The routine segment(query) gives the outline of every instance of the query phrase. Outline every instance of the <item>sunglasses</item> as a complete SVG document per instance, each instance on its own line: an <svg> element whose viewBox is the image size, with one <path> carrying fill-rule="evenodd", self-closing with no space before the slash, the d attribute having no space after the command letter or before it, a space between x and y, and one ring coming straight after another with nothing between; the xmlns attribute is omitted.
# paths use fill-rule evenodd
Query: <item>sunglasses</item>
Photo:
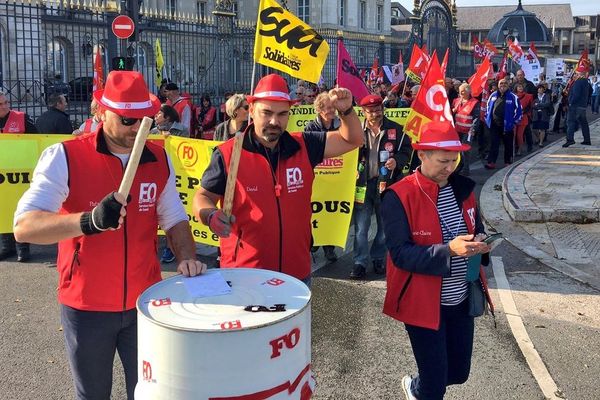
<svg viewBox="0 0 600 400"><path fill-rule="evenodd" d="M136 124L137 122L142 120L142 118L129 118L121 116L121 124L125 126L132 126Z"/></svg>

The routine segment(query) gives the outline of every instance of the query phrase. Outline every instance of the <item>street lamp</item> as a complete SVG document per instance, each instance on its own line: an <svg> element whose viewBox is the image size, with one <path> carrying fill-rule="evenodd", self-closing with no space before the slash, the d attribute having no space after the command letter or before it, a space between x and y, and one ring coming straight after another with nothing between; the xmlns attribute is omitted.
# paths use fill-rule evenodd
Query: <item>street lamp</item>
<svg viewBox="0 0 600 400"><path fill-rule="evenodd" d="M508 48L508 42L507 44L508 39L509 39L514 42L516 38L518 41L519 31L517 28L505 28L502 32L504 35L504 40L503 47L505 51L505 53ZM511 56L510 63L510 71L508 72L512 73L513 67L513 61Z"/></svg>

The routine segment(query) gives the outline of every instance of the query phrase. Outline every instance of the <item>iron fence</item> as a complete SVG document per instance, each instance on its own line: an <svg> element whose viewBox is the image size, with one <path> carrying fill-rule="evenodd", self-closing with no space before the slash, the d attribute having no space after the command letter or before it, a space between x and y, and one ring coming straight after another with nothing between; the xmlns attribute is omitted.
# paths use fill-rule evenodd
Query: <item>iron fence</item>
<svg viewBox="0 0 600 400"><path fill-rule="evenodd" d="M118 1L115 8L107 10L104 0L4 0L0 4L0 89L6 92L13 108L26 112L34 119L47 109L45 104L48 94L55 92L64 93L69 101L68 111L75 126L87 118L92 86L94 51L99 48L103 51L104 71L108 71L114 56L126 56L135 58L134 69L143 73L151 90L157 93L158 87L155 83L155 42L159 40L165 62L166 77L180 86L181 90L190 93L196 103L204 92L209 94L215 104L221 102L226 91L249 93L252 73L255 21L242 21L233 16L228 18L213 16L202 18L196 15L170 13L164 10L141 9L136 41L123 40L115 46L109 42L114 39L109 23L121 12ZM359 67L370 66L374 57L379 57L380 64L396 62L397 58L391 61L390 55L397 54L405 44L395 37L342 32L331 29L318 30L330 45L331 51L322 75L326 86L332 86L336 75L337 37L343 37L345 46ZM257 65L258 75L265 75L270 69ZM292 83L296 80L288 76L288 82Z"/></svg>

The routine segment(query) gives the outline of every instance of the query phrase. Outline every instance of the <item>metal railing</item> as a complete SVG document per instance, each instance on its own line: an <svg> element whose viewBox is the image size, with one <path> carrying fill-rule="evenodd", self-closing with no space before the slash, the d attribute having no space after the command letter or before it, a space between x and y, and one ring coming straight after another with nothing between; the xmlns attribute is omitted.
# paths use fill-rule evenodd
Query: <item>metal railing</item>
<svg viewBox="0 0 600 400"><path fill-rule="evenodd" d="M165 64L166 77L180 86L181 90L190 93L195 103L199 102L200 96L205 93L210 95L215 105L221 102L226 92L249 93L252 70L255 21L242 21L232 17L227 20L218 20L214 17L202 18L188 14L171 14L164 10L141 9L142 15L138 23L139 33L136 42L124 40L117 46L119 54L110 54L109 43L112 34L109 21L120 12L119 3L100 0L5 0L0 3L0 89L7 92L12 107L28 113L34 119L46 110L45 101L51 92L65 93L69 101L68 111L75 126L88 117L93 67L94 50L100 47L104 49L104 71L108 71L114 56L127 56L135 58L135 69L143 73L151 90L157 92L158 88L155 82L155 41L159 39ZM392 37L343 32L344 43L357 65L371 65L375 56L379 57L380 64L397 62L389 57L407 45ZM341 32L330 29L318 30L330 44L331 51L322 75L327 86L332 86L336 75L337 39ZM269 72L268 68L258 65L259 76ZM116 9L106 9L106 3L116 4ZM294 78L287 77L290 83L296 82Z"/></svg>

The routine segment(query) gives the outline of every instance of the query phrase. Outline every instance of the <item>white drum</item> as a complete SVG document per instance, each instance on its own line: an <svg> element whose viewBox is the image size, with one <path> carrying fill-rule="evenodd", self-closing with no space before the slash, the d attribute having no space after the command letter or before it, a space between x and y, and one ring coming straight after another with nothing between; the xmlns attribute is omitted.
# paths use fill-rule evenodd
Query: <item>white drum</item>
<svg viewBox="0 0 600 400"><path fill-rule="evenodd" d="M309 399L314 389L314 381L311 371L311 293L307 286L297 279L281 273L258 269L239 268L210 270L206 274L221 274L231 287L231 294L194 298L189 292L181 275L164 280L147 289L137 300L138 320L138 382L135 392L136 400L216 400Z"/></svg>

